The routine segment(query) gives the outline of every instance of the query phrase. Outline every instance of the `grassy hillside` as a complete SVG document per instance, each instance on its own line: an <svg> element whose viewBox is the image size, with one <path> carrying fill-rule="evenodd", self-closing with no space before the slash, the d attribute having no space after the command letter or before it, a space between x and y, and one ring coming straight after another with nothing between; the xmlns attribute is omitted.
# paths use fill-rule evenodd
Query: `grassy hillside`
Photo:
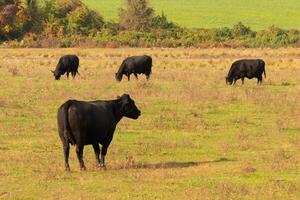
<svg viewBox="0 0 300 200"><path fill-rule="evenodd" d="M279 199L300 199L300 60L300 49L160 49L1 49L0 64L0 199L7 199L173 199ZM70 153L70 174L64 171L62 146L58 136L56 125L56 113L59 106L68 99L72 98L84 100L111 99L123 93L129 93L143 113L137 121L124 119L120 122L106 158L107 171L99 171L95 166L94 154L91 146L85 146L84 157L88 171L80 173L74 146ZM232 61L244 57L263 57L267 64L267 78L261 86L256 86L256 80L246 80L245 85L227 86L224 78ZM137 82L133 76L132 81L119 83L114 80L114 74L123 58L129 55L146 54L152 55L154 63L152 78L147 82L143 76ZM67 80L65 76L59 81L54 81L50 70L54 68L60 55L71 53L77 54L81 60L79 77L74 80Z"/></svg>
<svg viewBox="0 0 300 200"><path fill-rule="evenodd" d="M217 0L188 0L190 1L182 0L149 0L150 3L159 15L163 11L169 18L171 20L183 26L190 27L198 27L211 28L216 27L231 26L239 21L241 21L256 30L263 29L271 25L278 26L284 28L295 28L300 29L300 0ZM84 2L91 8L97 10L106 18L112 20L117 20L118 9L123 5L124 0L81 0Z"/></svg>

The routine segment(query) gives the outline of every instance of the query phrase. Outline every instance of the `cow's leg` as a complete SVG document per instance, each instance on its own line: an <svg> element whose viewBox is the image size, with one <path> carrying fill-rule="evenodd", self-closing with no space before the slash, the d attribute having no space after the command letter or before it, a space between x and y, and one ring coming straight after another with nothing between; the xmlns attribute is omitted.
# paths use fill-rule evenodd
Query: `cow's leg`
<svg viewBox="0 0 300 200"><path fill-rule="evenodd" d="M83 150L84 146L80 144L79 143L76 147L76 151L80 166L80 170L86 170L86 168L84 164L83 157Z"/></svg>
<svg viewBox="0 0 300 200"><path fill-rule="evenodd" d="M243 86L244 84L244 77L241 77L242 83Z"/></svg>
<svg viewBox="0 0 300 200"><path fill-rule="evenodd" d="M130 80L130 74L127 74L128 80L129 82Z"/></svg>
<svg viewBox="0 0 300 200"><path fill-rule="evenodd" d="M69 71L67 71L67 77L69 80Z"/></svg>
<svg viewBox="0 0 300 200"><path fill-rule="evenodd" d="M138 76L135 72L134 75L138 81Z"/></svg>
<svg viewBox="0 0 300 200"><path fill-rule="evenodd" d="M72 75L73 80L74 79L76 75L76 72L72 71L71 73Z"/></svg>
<svg viewBox="0 0 300 200"><path fill-rule="evenodd" d="M237 80L236 78L233 78L233 85L235 85Z"/></svg>
<svg viewBox="0 0 300 200"><path fill-rule="evenodd" d="M150 76L150 74L146 74L146 79L149 80Z"/></svg>
<svg viewBox="0 0 300 200"><path fill-rule="evenodd" d="M65 165L65 169L66 171L70 171L69 163L68 162L69 154L69 150L70 148L69 143L64 143L63 146L64 151Z"/></svg>
<svg viewBox="0 0 300 200"><path fill-rule="evenodd" d="M101 167L99 156L100 154L100 148L98 143L94 144L93 145L94 150L95 154L96 162L97 167Z"/></svg>
<svg viewBox="0 0 300 200"><path fill-rule="evenodd" d="M100 166L105 168L105 157L107 153L108 146L109 145L105 144L102 146L101 155L101 162Z"/></svg>
<svg viewBox="0 0 300 200"><path fill-rule="evenodd" d="M262 84L262 76L259 76L257 79L257 85Z"/></svg>

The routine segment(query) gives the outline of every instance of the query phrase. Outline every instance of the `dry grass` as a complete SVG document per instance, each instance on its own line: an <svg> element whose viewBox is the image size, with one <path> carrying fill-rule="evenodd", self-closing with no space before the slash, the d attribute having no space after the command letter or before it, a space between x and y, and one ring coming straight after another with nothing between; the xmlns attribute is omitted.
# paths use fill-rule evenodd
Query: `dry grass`
<svg viewBox="0 0 300 200"><path fill-rule="evenodd" d="M181 199L300 199L300 194L300 142L299 132L300 128L300 49L169 49L153 48L151 49L1 49L0 62L0 198L9 199ZM113 141L108 151L106 171L98 171L94 164L94 155L91 147L86 146L84 156L88 172L79 172L74 148L71 149L70 162L72 173L63 172L63 158L61 145L56 130L56 111L60 104L71 98L84 100L111 99L123 93L129 93L142 111L142 117L136 121L125 119L119 124ZM267 78L262 86L257 86L255 80L246 80L246 85L226 86L224 78L231 63L238 58L263 58L267 64ZM138 82L132 76L132 81L117 83L114 79L114 74L125 56L147 54L154 56L153 74L149 82L142 76ZM59 57L65 54L77 54L80 58L80 76L74 80L64 77L59 81L54 81L50 70L54 69Z"/></svg>

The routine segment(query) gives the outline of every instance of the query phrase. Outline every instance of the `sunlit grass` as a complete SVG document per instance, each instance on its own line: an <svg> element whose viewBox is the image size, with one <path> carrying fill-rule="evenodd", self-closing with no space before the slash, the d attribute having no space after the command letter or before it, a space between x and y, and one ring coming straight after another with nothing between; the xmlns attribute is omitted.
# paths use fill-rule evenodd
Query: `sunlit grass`
<svg viewBox="0 0 300 200"><path fill-rule="evenodd" d="M1 49L0 60L0 197L10 199L158 199L300 199L299 153L300 142L300 84L300 49L159 49ZM64 172L62 146L58 136L56 125L56 109L66 100L72 98L84 100L111 99L123 93L129 93L142 111L142 117L136 121L123 119L116 130L114 139L108 151L106 171L100 171L96 168L92 147L85 146L84 157L87 168L87 172L80 172L74 147L71 148L70 163L71 173ZM263 58L266 62L267 78L261 86L256 86L256 80L246 80L243 87L240 82L235 86L227 86L224 79L232 62L238 58ZM146 54L153 55L153 75L148 83L143 75L138 82L133 76L131 82L124 81L119 83L114 80L114 74L125 56ZM50 70L54 68L60 55L76 53L80 58L80 76L74 80L64 77L59 81L55 81Z"/></svg>
<svg viewBox="0 0 300 200"><path fill-rule="evenodd" d="M300 29L300 23L299 16L300 2L297 0L288 0L284 1L280 0L216 0L213 1L209 0L189 0L188 2L184 0L150 0L149 2L156 12L156 14L161 14L162 12L172 21L182 26L192 28L218 28L226 26L231 27L238 22L241 21L248 26L255 30L261 30L273 25L289 29L293 28ZM110 20L118 21L118 14L119 8L124 7L125 0L83 0L90 8L95 10L104 16L105 19Z"/></svg>

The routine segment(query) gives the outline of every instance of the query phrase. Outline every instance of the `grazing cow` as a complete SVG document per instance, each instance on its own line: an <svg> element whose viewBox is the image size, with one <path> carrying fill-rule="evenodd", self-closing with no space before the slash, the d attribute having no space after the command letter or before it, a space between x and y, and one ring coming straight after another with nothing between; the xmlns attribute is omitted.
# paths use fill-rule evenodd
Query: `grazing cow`
<svg viewBox="0 0 300 200"><path fill-rule="evenodd" d="M109 144L112 141L114 132L117 124L124 116L132 119L136 119L141 115L141 111L136 106L134 100L132 100L128 94L124 94L115 100L108 100L106 101L100 100L88 102L73 100L69 100L62 104L58 110L57 118L59 135L63 145L65 161L65 167L66 171L70 170L68 161L69 153L69 144L76 145L76 151L81 170L86 170L83 159L83 151L84 145L92 145L94 149L96 159L96 163L99 168L105 167L105 158ZM100 150L99 144L102 144L101 155L101 162L99 158Z"/></svg>
<svg viewBox="0 0 300 200"><path fill-rule="evenodd" d="M128 81L130 81L130 75L133 73L137 80L138 78L138 74L145 74L148 81L151 73L152 63L152 59L150 56L144 55L142 56L134 56L126 58L122 63L118 71L115 75L115 77L117 81L121 81L124 73L128 78Z"/></svg>
<svg viewBox="0 0 300 200"><path fill-rule="evenodd" d="M75 55L65 55L60 58L55 70L56 71L52 71L53 74L56 80L59 80L61 75L67 73L67 78L69 78L69 74L70 72L74 80L75 77L77 72L79 74L78 70L79 62L79 58Z"/></svg>
<svg viewBox="0 0 300 200"><path fill-rule="evenodd" d="M238 79L242 79L242 84L244 84L244 79L245 77L250 79L255 78L257 78L257 84L262 83L262 76L263 72L266 79L265 64L264 60L259 59L241 59L243 60L238 60L233 63L230 69L226 78L226 84L231 84L229 85L235 84Z"/></svg>

